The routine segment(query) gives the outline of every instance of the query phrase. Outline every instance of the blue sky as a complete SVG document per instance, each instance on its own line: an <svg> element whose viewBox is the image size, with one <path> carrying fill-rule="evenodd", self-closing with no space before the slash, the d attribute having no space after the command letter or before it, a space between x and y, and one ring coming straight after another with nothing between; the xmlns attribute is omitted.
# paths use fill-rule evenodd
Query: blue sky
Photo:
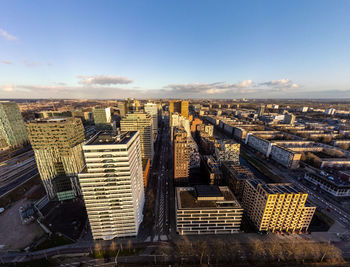
<svg viewBox="0 0 350 267"><path fill-rule="evenodd" d="M182 97L217 98L264 97L268 98L293 97L350 97L350 1L295 0L291 1L202 1L143 1L87 1L30 1L2 0L0 4L0 98L36 98L40 97L69 98Z"/></svg>

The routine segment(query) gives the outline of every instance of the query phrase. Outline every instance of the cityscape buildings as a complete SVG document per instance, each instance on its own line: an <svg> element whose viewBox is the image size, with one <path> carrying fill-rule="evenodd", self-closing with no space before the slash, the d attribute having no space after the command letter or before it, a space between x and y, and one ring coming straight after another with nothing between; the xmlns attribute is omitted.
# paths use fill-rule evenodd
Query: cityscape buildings
<svg viewBox="0 0 350 267"><path fill-rule="evenodd" d="M182 128L179 128L175 127L174 130L173 135L174 135L173 139L173 143L174 165L174 177L175 181L180 182L185 182L188 180L189 174L190 155L190 151L187 140L187 135L186 131Z"/></svg>
<svg viewBox="0 0 350 267"><path fill-rule="evenodd" d="M40 175L46 191L50 199L56 199L61 200L73 198L81 194L77 177L78 172L81 171L85 164L82 152L82 148L84 140L84 128L80 118L51 118L49 119L41 119L28 122L26 125L30 142L34 152L37 165Z"/></svg>
<svg viewBox="0 0 350 267"><path fill-rule="evenodd" d="M143 218L144 194L144 186L141 153L140 135L138 131L127 131L119 134L115 136L102 133L97 134L86 143L83 147L84 155L86 162L86 167L83 171L79 173L79 180L81 187L93 237L95 239L110 240L117 237L136 236Z"/></svg>
<svg viewBox="0 0 350 267"><path fill-rule="evenodd" d="M121 131L125 132L128 131L140 131L140 138L142 158L144 159L148 158L152 162L154 153L153 142L153 121L152 117L148 114L144 112L137 112L133 113L128 113L120 122Z"/></svg>
<svg viewBox="0 0 350 267"><path fill-rule="evenodd" d="M6 101L0 101L0 150L7 148L18 148L24 145L28 142L27 132L26 131L24 122L21 114L17 104L12 102Z"/></svg>

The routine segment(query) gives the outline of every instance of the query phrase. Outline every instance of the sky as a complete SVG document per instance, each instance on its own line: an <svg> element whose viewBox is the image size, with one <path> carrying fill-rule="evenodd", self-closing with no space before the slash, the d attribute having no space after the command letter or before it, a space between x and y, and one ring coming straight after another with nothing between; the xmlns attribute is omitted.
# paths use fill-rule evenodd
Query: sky
<svg viewBox="0 0 350 267"><path fill-rule="evenodd" d="M0 98L43 98L120 99L129 97L142 98L350 98L350 0L290 0L286 1L258 0L215 0L190 0L148 1L67 0L53 1L1 0L0 5Z"/></svg>

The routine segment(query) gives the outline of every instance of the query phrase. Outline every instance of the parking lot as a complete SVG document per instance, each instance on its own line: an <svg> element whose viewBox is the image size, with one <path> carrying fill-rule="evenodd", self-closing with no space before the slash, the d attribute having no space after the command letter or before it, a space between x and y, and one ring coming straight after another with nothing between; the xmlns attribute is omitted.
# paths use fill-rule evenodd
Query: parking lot
<svg viewBox="0 0 350 267"><path fill-rule="evenodd" d="M13 203L7 210L0 214L0 247L5 246L1 249L9 250L22 249L26 247L32 243L36 239L43 235L44 233L40 226L35 222L27 225L23 225L20 218L19 212L19 208L30 201L23 199Z"/></svg>

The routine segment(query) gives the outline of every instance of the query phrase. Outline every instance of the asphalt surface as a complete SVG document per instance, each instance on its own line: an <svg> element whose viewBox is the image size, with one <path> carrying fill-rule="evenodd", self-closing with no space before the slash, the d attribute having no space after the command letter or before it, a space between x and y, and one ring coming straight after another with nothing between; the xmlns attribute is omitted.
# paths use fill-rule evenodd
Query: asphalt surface
<svg viewBox="0 0 350 267"><path fill-rule="evenodd" d="M0 197L13 190L25 182L33 178L37 175L38 175L38 170L35 165L35 167L28 169L24 170L17 174L18 176L18 178L12 182L11 182L5 186L1 187L0 190Z"/></svg>

